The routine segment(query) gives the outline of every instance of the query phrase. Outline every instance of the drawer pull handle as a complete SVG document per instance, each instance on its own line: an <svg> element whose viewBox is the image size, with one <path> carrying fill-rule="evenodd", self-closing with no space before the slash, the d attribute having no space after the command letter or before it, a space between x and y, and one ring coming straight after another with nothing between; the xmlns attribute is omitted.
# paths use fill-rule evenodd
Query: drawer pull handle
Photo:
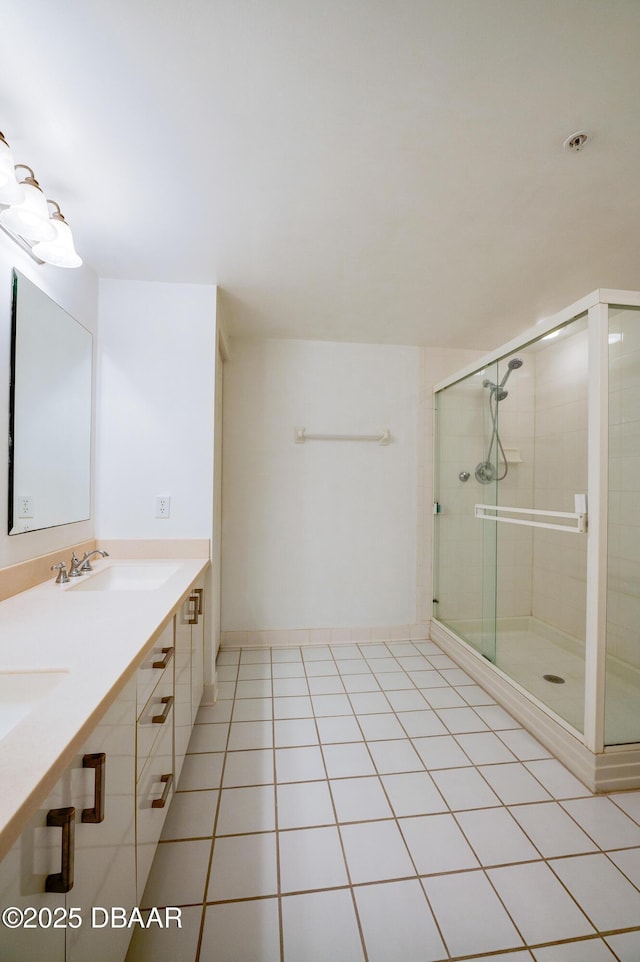
<svg viewBox="0 0 640 962"><path fill-rule="evenodd" d="M158 661L154 661L152 667L155 669L165 669L174 653L174 647L163 647L162 651L165 656L164 660Z"/></svg>
<svg viewBox="0 0 640 962"><path fill-rule="evenodd" d="M105 814L105 807L104 803L105 797L106 757L105 752L97 753L85 754L83 758L83 768L94 769L94 807L82 809L81 822L95 824L100 823L104 820Z"/></svg>
<svg viewBox="0 0 640 962"><path fill-rule="evenodd" d="M194 593L198 595L198 615L203 615L203 600L204 588L195 588Z"/></svg>
<svg viewBox="0 0 640 962"><path fill-rule="evenodd" d="M171 790L174 777L172 773L162 775L161 780L165 785L163 792L161 797L153 800L152 805L153 808L164 808Z"/></svg>
<svg viewBox="0 0 640 962"><path fill-rule="evenodd" d="M188 622L189 625L198 625L200 611L199 604L199 599L196 594L192 594L189 598L189 602L194 604L193 610L189 617Z"/></svg>
<svg viewBox="0 0 640 962"><path fill-rule="evenodd" d="M53 809L48 812L46 822L48 827L60 827L62 831L61 852L61 871L47 876L45 883L45 891L55 893L66 893L72 889L74 882L74 845L75 823L75 807L68 807L59 809Z"/></svg>
<svg viewBox="0 0 640 962"><path fill-rule="evenodd" d="M164 724L167 720L174 701L174 696L165 696L160 700L165 707L162 713L157 715L152 716L152 722L156 724Z"/></svg>

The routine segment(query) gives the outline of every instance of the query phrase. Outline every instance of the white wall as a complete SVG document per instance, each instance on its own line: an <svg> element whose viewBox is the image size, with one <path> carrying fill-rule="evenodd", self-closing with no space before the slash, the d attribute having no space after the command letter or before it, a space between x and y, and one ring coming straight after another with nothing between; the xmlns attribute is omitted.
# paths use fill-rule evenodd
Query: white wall
<svg viewBox="0 0 640 962"><path fill-rule="evenodd" d="M11 318L12 271L14 267L28 278L94 334L94 355L95 359L98 314L98 279L92 271L85 267L72 270L66 270L46 265L39 266L9 238L0 231L0 435L5 452L8 439ZM8 506L8 473L5 460L3 469L0 473L0 568L66 547L93 537L94 529L93 520L25 533L9 537L7 533Z"/></svg>
<svg viewBox="0 0 640 962"><path fill-rule="evenodd" d="M230 357L224 371L222 628L225 632L411 625L416 615L417 464L418 348L311 341L232 339ZM304 426L308 433L376 434L389 427L394 441L388 446L354 442L310 442L294 445L294 426Z"/></svg>
<svg viewBox="0 0 640 962"><path fill-rule="evenodd" d="M100 280L100 335L98 377L96 484L96 535L101 538L212 538L213 438L216 324L216 290L215 286ZM171 495L171 518L162 520L154 518L154 501L159 495Z"/></svg>

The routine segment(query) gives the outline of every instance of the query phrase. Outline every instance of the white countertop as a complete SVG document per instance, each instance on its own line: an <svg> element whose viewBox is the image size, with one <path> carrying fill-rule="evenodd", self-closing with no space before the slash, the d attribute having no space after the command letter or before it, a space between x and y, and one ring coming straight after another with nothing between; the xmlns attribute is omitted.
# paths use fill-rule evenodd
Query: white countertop
<svg viewBox="0 0 640 962"><path fill-rule="evenodd" d="M194 581L209 564L205 558L120 561L120 565L176 565L176 569L161 586L148 590L77 591L78 578L66 585L56 585L53 579L0 603L0 672L65 671L66 675L32 711L0 740L0 859L4 856L96 724L129 679L176 608L182 603ZM108 567L118 564L118 559L93 560L94 574L82 575L83 580L92 578Z"/></svg>

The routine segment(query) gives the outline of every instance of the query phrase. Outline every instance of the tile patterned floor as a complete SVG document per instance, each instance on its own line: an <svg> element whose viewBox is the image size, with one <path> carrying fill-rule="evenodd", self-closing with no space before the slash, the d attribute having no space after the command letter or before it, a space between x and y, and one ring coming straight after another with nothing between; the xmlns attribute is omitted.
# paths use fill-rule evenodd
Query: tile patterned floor
<svg viewBox="0 0 640 962"><path fill-rule="evenodd" d="M428 962L469 959L491 962L636 962L640 961L640 791L595 797L430 641L222 652L217 662L221 696L215 706L201 709L144 897L144 906L183 905L183 929L137 931L127 962Z"/></svg>

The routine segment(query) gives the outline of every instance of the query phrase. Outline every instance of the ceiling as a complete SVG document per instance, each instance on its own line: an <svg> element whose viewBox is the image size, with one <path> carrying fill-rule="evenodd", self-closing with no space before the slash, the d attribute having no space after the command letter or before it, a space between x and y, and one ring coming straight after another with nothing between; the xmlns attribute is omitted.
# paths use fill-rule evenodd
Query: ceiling
<svg viewBox="0 0 640 962"><path fill-rule="evenodd" d="M597 287L640 289L640 3L636 0L84 0L8 0L3 6L0 45L0 125L18 160L31 164L48 195L60 201L86 263L101 277L220 284L227 325L234 334L490 348ZM565 137L584 128L590 137L580 154L563 150Z"/></svg>

